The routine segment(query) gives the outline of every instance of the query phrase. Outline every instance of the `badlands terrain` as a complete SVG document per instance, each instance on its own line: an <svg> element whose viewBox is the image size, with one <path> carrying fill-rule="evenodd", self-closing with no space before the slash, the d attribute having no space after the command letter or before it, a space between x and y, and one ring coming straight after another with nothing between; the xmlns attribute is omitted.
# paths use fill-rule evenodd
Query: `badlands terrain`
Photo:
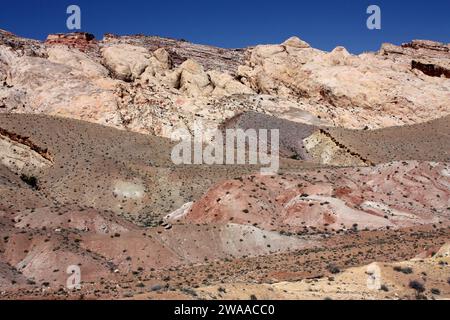
<svg viewBox="0 0 450 320"><path fill-rule="evenodd" d="M86 33L50 35L45 42L23 38L0 29L0 299L449 299L450 291L450 45L418 39L402 45L384 44L378 52L351 55L342 47L323 53L295 36L280 44L238 49L226 49L152 36L118 36L107 33L101 41ZM175 165L170 158L178 129L193 131L198 120L209 129L280 129L280 171L271 175L260 175L260 165ZM79 288L67 288L68 268L77 265L81 271Z"/></svg>

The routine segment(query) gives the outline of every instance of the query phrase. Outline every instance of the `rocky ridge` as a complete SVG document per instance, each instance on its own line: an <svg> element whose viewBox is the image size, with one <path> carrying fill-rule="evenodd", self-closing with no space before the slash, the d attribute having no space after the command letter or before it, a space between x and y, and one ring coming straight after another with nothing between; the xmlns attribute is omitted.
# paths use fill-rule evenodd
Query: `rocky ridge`
<svg viewBox="0 0 450 320"><path fill-rule="evenodd" d="M325 52L312 48L299 38L293 37L279 45L261 45L245 49L225 49L193 44L185 41L155 37L106 35L103 40L97 41L85 34L53 35L45 43L21 38L2 31L0 41L0 108L1 112L40 113L75 118L133 131L170 137L177 128L192 129L194 121L201 120L206 127L216 128L239 113L250 111L256 111L299 122L308 122L306 115L317 118L328 125L352 128L375 128L424 122L449 114L448 104L450 100L448 72L450 57L448 45L427 41L416 41L400 46L384 44L379 52L351 55L341 46L330 52Z"/></svg>

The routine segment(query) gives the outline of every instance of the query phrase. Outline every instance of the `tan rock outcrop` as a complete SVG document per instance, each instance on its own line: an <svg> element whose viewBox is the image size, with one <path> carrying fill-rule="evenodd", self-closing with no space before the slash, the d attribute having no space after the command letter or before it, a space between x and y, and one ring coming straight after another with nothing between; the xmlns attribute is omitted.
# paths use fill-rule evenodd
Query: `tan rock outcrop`
<svg viewBox="0 0 450 320"><path fill-rule="evenodd" d="M47 49L48 59L49 61L71 67L74 71L78 72L79 75L88 77L90 78L107 77L109 76L109 71L103 66L101 64L94 61L86 54L80 51L75 49L71 49L65 46L52 46Z"/></svg>
<svg viewBox="0 0 450 320"><path fill-rule="evenodd" d="M105 64L112 70L119 79L127 81L132 81L138 78L152 62L150 62L151 54L145 48L123 44L102 48L102 54L105 60Z"/></svg>
<svg viewBox="0 0 450 320"><path fill-rule="evenodd" d="M39 170L52 166L52 158L47 150L43 150L31 142L28 138L24 138L0 128L0 163L8 168L12 171L18 174L23 174L29 176L36 174Z"/></svg>
<svg viewBox="0 0 450 320"><path fill-rule="evenodd" d="M16 103L6 105L6 111L36 113L43 113L68 117L115 126L119 125L116 111L117 105L113 90L112 79L106 78L102 81L91 77L100 77L106 72L102 66L94 63L78 52L50 50L51 60L38 57L20 56L10 52L7 48L0 46L0 58L8 57L2 61L7 63L8 68L6 84L0 91L6 92L3 97L4 101L12 101ZM56 61L65 60L64 64L51 61ZM64 60L64 56L71 59ZM63 55L59 55L62 51Z"/></svg>
<svg viewBox="0 0 450 320"><path fill-rule="evenodd" d="M49 34L45 42L48 46L55 45L63 45L68 47L75 48L82 51L87 51L93 46L95 42L95 38L93 34L88 33L84 32L76 32L72 33L63 34L65 33Z"/></svg>
<svg viewBox="0 0 450 320"><path fill-rule="evenodd" d="M449 114L448 103L450 97L448 89L450 84L446 78L434 79L411 70L411 60L407 63L401 63L381 55L369 53L353 56L340 46L328 54L299 44L294 51L284 44L282 45L266 45L258 46L251 50L246 66L239 68L239 74L249 80L250 84L255 91L284 96L294 99L302 98L322 105L314 111L307 106L310 111L335 124L353 128L360 128L367 125L372 128L411 123L422 122L431 118ZM450 56L444 49L438 52L439 57L446 58L441 62L450 61ZM434 108L433 116L428 112L431 104ZM409 48L395 51L400 52L404 50L415 51ZM290 38L287 43L293 42Z"/></svg>
<svg viewBox="0 0 450 320"><path fill-rule="evenodd" d="M188 96L194 96L208 95L212 92L213 88L210 82L208 75L204 70L202 66L195 61L189 59L184 62L180 66L175 72L174 78L175 79L174 87L178 87L180 90L182 92Z"/></svg>
<svg viewBox="0 0 450 320"><path fill-rule="evenodd" d="M227 96L237 94L254 94L253 90L252 90L247 86L240 82L236 80L230 75L227 73L222 73L218 71L213 70L208 72L209 77L212 84L214 88L212 94L218 96Z"/></svg>

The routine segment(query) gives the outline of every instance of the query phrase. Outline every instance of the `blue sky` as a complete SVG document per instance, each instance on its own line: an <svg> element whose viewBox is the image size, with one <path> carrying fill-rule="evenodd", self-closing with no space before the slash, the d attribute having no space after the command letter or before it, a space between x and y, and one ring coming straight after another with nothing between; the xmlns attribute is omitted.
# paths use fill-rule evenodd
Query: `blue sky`
<svg viewBox="0 0 450 320"><path fill-rule="evenodd" d="M224 47L242 47L265 43L278 43L295 34L319 49L330 50L339 45L343 45L354 53L377 50L383 42L400 43L416 39L429 39L450 43L450 0L326 0L267 1L239 0L194 0L188 1L166 0L129 0L125 1L87 0L2 0L0 15L0 27L22 36L44 40L48 33L66 32L67 6L71 4L80 5L82 13L82 31L94 33L98 39L106 32L121 34L134 34L139 33L185 39L196 43L209 44ZM366 25L366 8L372 4L380 5L382 12L382 30L367 30Z"/></svg>

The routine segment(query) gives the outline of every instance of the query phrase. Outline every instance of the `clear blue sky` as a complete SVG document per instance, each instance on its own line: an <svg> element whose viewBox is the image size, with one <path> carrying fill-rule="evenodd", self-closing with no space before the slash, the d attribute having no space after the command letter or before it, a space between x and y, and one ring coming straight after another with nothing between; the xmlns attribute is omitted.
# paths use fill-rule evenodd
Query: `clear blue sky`
<svg viewBox="0 0 450 320"><path fill-rule="evenodd" d="M377 50L383 42L400 43L416 39L430 39L450 43L450 0L311 0L279 1L251 0L192 0L188 1L168 0L129 0L123 1L89 0L2 0L0 14L0 27L22 36L44 40L48 33L66 32L67 6L71 4L80 5L82 12L82 31L92 32L100 39L104 33L131 34L139 33L185 39L197 43L209 44L224 47L243 47L263 43L278 43L295 34L317 48L330 50L339 45L343 45L354 53ZM371 4L378 4L382 10L382 31L371 31L366 28L366 8Z"/></svg>

